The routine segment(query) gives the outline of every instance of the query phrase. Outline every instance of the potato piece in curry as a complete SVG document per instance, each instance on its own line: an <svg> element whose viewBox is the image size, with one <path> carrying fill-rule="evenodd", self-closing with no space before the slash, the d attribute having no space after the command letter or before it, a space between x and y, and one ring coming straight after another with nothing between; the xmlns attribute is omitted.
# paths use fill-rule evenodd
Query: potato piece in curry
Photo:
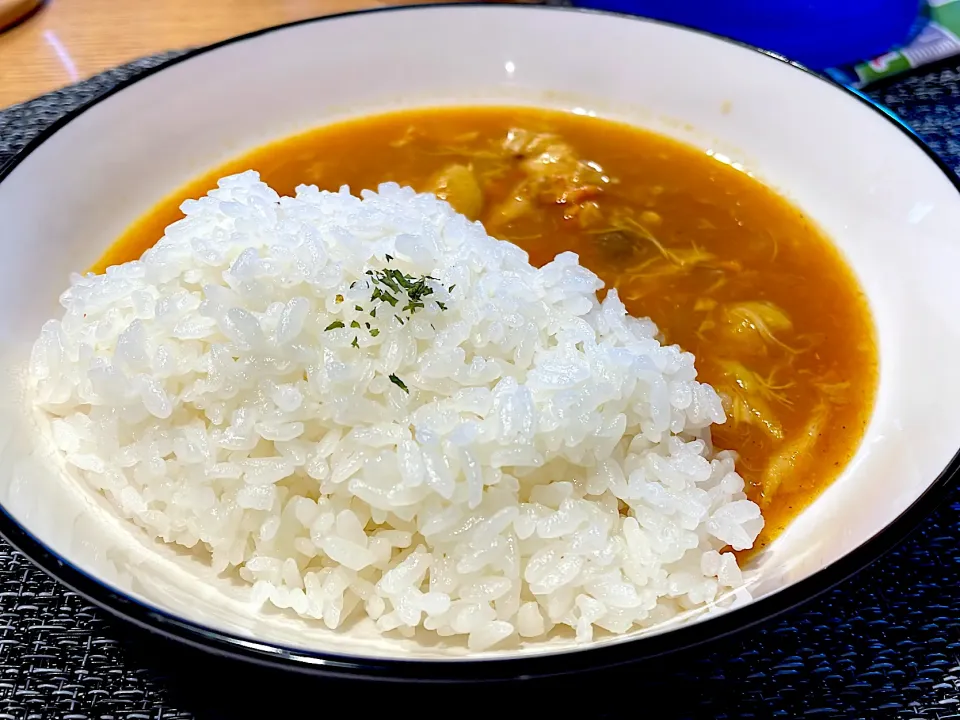
<svg viewBox="0 0 960 720"><path fill-rule="evenodd" d="M850 271L831 244L801 212L751 176L703 152L655 134L596 118L529 108L487 107L420 110L370 117L322 128L257 149L208 173L175 193L128 231L94 269L136 258L180 215L181 200L202 195L221 176L253 168L280 193L292 193L296 185L310 182L331 191L347 183L356 191L390 180L440 195L469 218L482 221L491 234L521 245L537 265L550 261L559 251L572 250L611 287L617 287L631 314L653 318L666 340L695 354L701 379L713 385L723 396L729 420L713 430L714 446L736 450L749 495L762 506L767 523L756 547L763 547L838 474L857 449L871 411L877 380L877 357L870 312Z"/></svg>

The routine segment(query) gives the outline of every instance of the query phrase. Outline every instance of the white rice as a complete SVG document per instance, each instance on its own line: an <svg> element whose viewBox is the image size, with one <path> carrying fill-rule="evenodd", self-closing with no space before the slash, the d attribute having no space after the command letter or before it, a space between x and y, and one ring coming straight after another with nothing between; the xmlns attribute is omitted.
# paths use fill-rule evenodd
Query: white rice
<svg viewBox="0 0 960 720"><path fill-rule="evenodd" d="M51 417L52 437L69 465L135 524L162 541L207 549L213 567L249 582L251 603L269 603L336 628L363 612L383 631L411 636L418 627L442 636L465 636L470 650L544 637L559 625L571 627L579 640L653 625L711 601L743 581L733 554L718 550L750 548L763 525L758 506L746 499L731 453L713 453L708 429L725 418L713 388L697 382L693 355L659 344L654 323L629 317L613 288L599 303L600 280L568 252L538 270L517 246L494 239L434 197L389 183L357 197L301 185L295 198L280 197L252 171L223 179L207 197L183 204L185 215L141 260L110 268L105 275L75 276L61 299L65 316L46 323L31 357L30 376L38 403ZM402 325L387 304L372 319L368 271L388 267L435 278L424 306Z"/></svg>

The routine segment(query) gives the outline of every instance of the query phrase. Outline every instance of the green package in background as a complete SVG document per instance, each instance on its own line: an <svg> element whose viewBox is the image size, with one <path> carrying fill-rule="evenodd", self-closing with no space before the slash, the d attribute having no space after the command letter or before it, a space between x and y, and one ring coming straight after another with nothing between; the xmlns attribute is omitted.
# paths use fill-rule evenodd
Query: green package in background
<svg viewBox="0 0 960 720"><path fill-rule="evenodd" d="M923 10L920 29L905 46L894 49L874 59L840 68L831 68L826 72L837 81L860 89L879 80L956 55L960 55L960 0L926 0L926 6Z"/></svg>

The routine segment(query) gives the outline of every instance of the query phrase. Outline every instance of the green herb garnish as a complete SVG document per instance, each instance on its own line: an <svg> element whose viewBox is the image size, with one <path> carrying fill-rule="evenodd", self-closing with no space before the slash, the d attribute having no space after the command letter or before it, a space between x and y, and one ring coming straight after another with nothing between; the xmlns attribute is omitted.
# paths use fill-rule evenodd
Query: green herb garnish
<svg viewBox="0 0 960 720"><path fill-rule="evenodd" d="M325 332L331 330L345 327L344 323L338 320L333 322L325 328Z"/></svg>
<svg viewBox="0 0 960 720"><path fill-rule="evenodd" d="M378 310L383 303L398 309L392 315L402 327L419 310L425 307L425 299L434 293L434 288L429 285L429 281L438 281L434 277L426 275L417 278L392 267L386 267L376 270L366 270L364 274L370 278L367 284L371 291L370 301L373 305L369 310L359 303L353 307L358 312L367 312L371 318L376 318ZM373 338L380 334L379 328L373 328L369 322L362 323ZM326 330L345 327L342 321L334 321ZM350 328L361 329L361 323L356 319L350 322ZM445 312L447 305L442 302L437 302L438 307ZM385 255L388 264L394 260L393 256ZM358 338L354 338L353 346L358 347ZM447 292L452 291L455 286L450 285ZM354 282L350 287L352 288L358 283Z"/></svg>
<svg viewBox="0 0 960 720"><path fill-rule="evenodd" d="M407 305L404 309L411 313L418 309L423 307L423 299L434 292L433 288L428 285L427 281L436 279L429 276L422 276L418 279L393 268L386 268L376 271L367 271L371 276L373 284L380 287L374 287L370 301L383 300L396 307L398 300L397 295L407 294Z"/></svg>
<svg viewBox="0 0 960 720"><path fill-rule="evenodd" d="M408 394L409 394L409 390L405 383L398 377L394 373L388 376L390 381L397 386L402 390Z"/></svg>
<svg viewBox="0 0 960 720"><path fill-rule="evenodd" d="M401 285L394 280L393 273L386 271L381 271L378 276L375 276L375 281L384 285L394 292L398 294L401 292Z"/></svg>

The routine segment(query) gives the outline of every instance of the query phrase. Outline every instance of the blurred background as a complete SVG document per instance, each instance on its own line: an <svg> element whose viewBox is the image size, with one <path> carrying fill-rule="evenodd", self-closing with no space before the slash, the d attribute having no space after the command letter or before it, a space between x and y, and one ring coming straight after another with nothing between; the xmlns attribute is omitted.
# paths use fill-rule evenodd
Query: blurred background
<svg viewBox="0 0 960 720"><path fill-rule="evenodd" d="M0 108L18 103L143 56L204 45L261 28L322 15L407 4L464 1L451 0L0 0ZM816 69L828 72L838 81L858 87L960 53L960 0L694 0L512 0L628 12L683 24L731 37L776 52Z"/></svg>
<svg viewBox="0 0 960 720"><path fill-rule="evenodd" d="M45 0L0 0L0 24L8 27L0 33L0 108L20 102L91 76L99 72L145 55L208 44L261 28L325 14L411 3L398 0Z"/></svg>

